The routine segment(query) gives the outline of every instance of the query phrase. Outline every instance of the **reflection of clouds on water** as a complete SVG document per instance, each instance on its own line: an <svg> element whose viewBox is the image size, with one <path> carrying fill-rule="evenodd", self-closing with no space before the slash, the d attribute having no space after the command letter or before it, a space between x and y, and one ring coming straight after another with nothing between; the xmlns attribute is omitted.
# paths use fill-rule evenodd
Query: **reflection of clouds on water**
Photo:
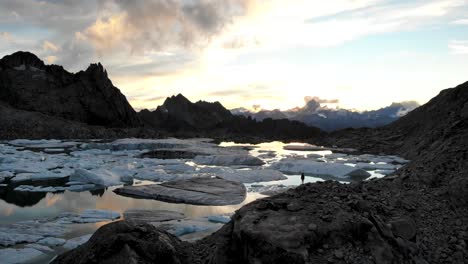
<svg viewBox="0 0 468 264"><path fill-rule="evenodd" d="M59 195L55 195L51 193L48 193L45 199L46 203L46 204L48 207L53 206L60 200L63 198Z"/></svg>
<svg viewBox="0 0 468 264"><path fill-rule="evenodd" d="M7 207L3 209L2 214L4 216L8 216L12 215L15 211L16 210L12 207Z"/></svg>

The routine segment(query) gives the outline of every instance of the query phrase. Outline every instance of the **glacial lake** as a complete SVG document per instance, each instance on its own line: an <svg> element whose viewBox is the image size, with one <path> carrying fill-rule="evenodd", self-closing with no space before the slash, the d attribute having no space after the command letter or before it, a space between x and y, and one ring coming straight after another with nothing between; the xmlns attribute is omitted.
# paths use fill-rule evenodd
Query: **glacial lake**
<svg viewBox="0 0 468 264"><path fill-rule="evenodd" d="M300 172L305 172L305 183L334 179L346 184L354 179L345 175L343 171L356 169L366 174L366 179L382 177L398 168L408 161L393 156L354 155L352 150L326 149L299 143L287 144L280 142L273 142L257 144L238 144L231 142L216 144L207 139L180 140L176 139L160 140L151 140L126 139L115 142L96 141L22 140L0 142L0 257L3 250L10 248L22 250L38 243L33 239L28 242L2 240L2 232L22 232L10 227L17 225L27 225L28 221L50 222L59 225L66 225L66 231L54 237L68 240L92 233L101 226L111 221L111 218L104 221L86 219L87 223L70 223L64 224L56 219L65 213L77 215L89 209L107 210L120 214L119 219L123 219L123 213L128 210L165 210L183 213L192 226L180 236L191 240L200 238L192 233L200 232L200 237L214 231L208 228L197 228L192 220L209 222L208 217L215 216L228 217L245 204L266 196L265 191L275 191L301 185ZM264 181L261 177L256 181L244 183L248 191L245 199L241 204L217 206L206 206L170 203L155 200L139 199L118 195L112 191L124 185L123 183L106 186L83 184L81 190L71 188L69 174L73 174L77 168L98 172L101 168L111 171L118 176L127 176L131 173L131 182L126 180L125 185L142 185L158 183L167 179L210 172L214 174L218 171L227 177L246 170L276 170L283 179ZM197 153L204 152L204 155L247 155L255 157L263 161L264 165L214 165L198 164L192 158L178 159L166 159L142 158L142 154L160 149L184 151ZM68 249L60 245L49 245L52 251L38 249L42 255L26 260L31 263L45 263L58 254ZM163 176L152 179L152 171ZM213 228L219 228L223 223L216 223ZM313 173L322 171L331 175ZM12 252L3 251L5 254L14 254ZM48 191L42 188L55 188ZM42 234L46 237L53 237L48 234ZM28 233L35 233L33 228Z"/></svg>

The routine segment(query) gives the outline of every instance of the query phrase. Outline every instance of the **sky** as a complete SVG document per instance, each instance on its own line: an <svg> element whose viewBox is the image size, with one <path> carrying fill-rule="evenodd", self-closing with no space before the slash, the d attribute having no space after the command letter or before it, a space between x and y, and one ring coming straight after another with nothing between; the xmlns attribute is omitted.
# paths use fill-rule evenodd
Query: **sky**
<svg viewBox="0 0 468 264"><path fill-rule="evenodd" d="M468 0L224 0L2 0L0 4L0 57L21 50L33 52L47 63L63 65L68 71L75 72L86 69L90 63L102 62L115 86L125 94L135 109L156 108L166 97L181 93L191 100L219 101L228 108L244 107L283 110L303 105L305 98L318 97L333 103L331 107L365 110L377 109L395 102L415 100L423 104L443 90L468 81Z"/></svg>

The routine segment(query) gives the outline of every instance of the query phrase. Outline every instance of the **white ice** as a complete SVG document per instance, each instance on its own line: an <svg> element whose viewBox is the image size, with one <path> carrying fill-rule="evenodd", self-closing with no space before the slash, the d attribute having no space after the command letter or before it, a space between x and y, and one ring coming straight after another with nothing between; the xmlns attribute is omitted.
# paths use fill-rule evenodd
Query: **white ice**
<svg viewBox="0 0 468 264"><path fill-rule="evenodd" d="M194 162L198 164L205 165L228 166L236 165L255 166L263 165L265 163L260 159L250 155L217 155L203 156L199 155L194 158Z"/></svg>
<svg viewBox="0 0 468 264"><path fill-rule="evenodd" d="M92 234L87 234L89 235L86 235L78 237L68 240L67 241L63 246L64 249L70 250L75 248L85 243L91 238Z"/></svg>
<svg viewBox="0 0 468 264"><path fill-rule="evenodd" d="M271 168L276 169L284 173L297 174L304 173L308 175L313 175L332 176L337 178L346 179L352 176L361 177L367 177L371 175L366 171L342 164L334 163L329 163L319 162L308 160L301 160L286 158L288 159L283 159L276 163L272 164Z"/></svg>

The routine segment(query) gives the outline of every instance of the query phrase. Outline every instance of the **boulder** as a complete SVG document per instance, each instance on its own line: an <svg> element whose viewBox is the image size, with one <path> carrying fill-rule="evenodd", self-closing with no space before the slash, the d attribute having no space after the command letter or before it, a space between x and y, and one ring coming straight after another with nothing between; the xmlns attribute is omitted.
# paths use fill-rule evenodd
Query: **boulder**
<svg viewBox="0 0 468 264"><path fill-rule="evenodd" d="M114 264L141 263L140 264L164 263L171 264L190 263L189 258L188 246L169 233L159 230L153 226L148 224L125 221L122 221L106 225L97 230L90 240L83 245L56 258L52 263L58 264L62 263L66 264L91 263Z"/></svg>

